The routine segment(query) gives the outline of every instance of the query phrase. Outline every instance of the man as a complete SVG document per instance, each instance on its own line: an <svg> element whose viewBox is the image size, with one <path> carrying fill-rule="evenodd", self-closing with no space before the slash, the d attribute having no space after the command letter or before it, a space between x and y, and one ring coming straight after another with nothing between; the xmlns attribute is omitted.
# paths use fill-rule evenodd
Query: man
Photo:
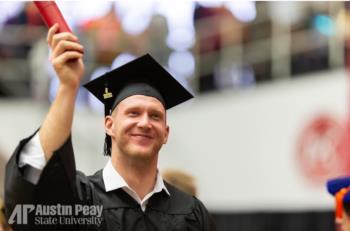
<svg viewBox="0 0 350 231"><path fill-rule="evenodd" d="M105 129L106 133L105 154L111 157L105 168L88 177L81 173L76 173L72 146L70 136L73 118L75 100L84 70L82 59L84 51L77 38L71 33L56 33L59 26L55 25L49 30L47 39L52 51L50 59L60 81L56 97L39 131L30 137L21 141L6 168L5 197L7 214L12 222L19 215L16 204L36 205L40 204L51 205L51 209L65 205L89 205L91 210L99 205L103 205L102 222L95 224L91 222L83 225L72 222L63 226L60 219L51 221L57 226L45 223L42 230L165 230L212 230L212 223L204 205L197 199L180 191L163 181L157 170L158 153L163 144L167 142L169 128L166 122L166 110L189 99L193 96L147 54L86 84L85 87L105 104ZM38 229L42 220L37 219L38 211L33 207L28 208L28 226ZM13 222L14 228L23 229L24 225ZM56 216L61 214L56 210L50 214ZM77 220L82 217L79 213Z"/></svg>
<svg viewBox="0 0 350 231"><path fill-rule="evenodd" d="M336 206L335 211L335 218L336 230L346 231L350 231L350 177L342 177L340 178L336 178L328 181L327 184L327 191L335 197Z"/></svg>

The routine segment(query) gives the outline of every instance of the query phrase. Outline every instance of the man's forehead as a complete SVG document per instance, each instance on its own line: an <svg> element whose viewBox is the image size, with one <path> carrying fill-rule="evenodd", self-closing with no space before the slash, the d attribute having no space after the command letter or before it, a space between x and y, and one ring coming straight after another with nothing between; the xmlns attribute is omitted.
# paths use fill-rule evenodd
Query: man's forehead
<svg viewBox="0 0 350 231"><path fill-rule="evenodd" d="M156 98L151 96L139 95L133 95L128 97L123 100L117 105L115 109L120 108L126 109L130 108L134 108L139 107L139 108L147 106L152 106L152 107L161 111L166 112L166 110L162 102Z"/></svg>

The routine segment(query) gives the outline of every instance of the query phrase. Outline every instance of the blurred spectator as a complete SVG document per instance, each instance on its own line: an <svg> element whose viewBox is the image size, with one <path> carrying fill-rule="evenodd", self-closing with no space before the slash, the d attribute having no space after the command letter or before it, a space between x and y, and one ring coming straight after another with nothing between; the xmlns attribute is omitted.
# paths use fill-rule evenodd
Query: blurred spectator
<svg viewBox="0 0 350 231"><path fill-rule="evenodd" d="M36 100L42 102L46 102L47 100L50 78L48 74L48 70L47 66L49 58L48 57L48 50L47 46L46 39L42 38L33 44L33 45L28 55L28 60L30 71L30 86L31 96Z"/></svg>
<svg viewBox="0 0 350 231"><path fill-rule="evenodd" d="M267 15L267 8L265 2L257 2L256 5L257 10L260 16L253 22L245 26L243 42L243 62L244 68L242 69L246 72L248 83L251 78L249 75L253 74L253 80L251 80L252 85L255 82L259 83L272 80L271 78L272 74L271 51L272 24L271 20ZM266 17L263 21L260 19Z"/></svg>
<svg viewBox="0 0 350 231"><path fill-rule="evenodd" d="M45 29L44 24L35 6L32 2L26 2L22 10L17 14L6 20L4 27L1 29L0 38L0 54L1 60L0 65L1 73L0 78L3 85L0 82L0 95L9 96L30 96L30 76L31 74L28 61L28 55L34 43L41 38L45 36Z"/></svg>
<svg viewBox="0 0 350 231"><path fill-rule="evenodd" d="M240 70L243 67L235 65L235 59L232 53L225 52L225 47L232 47L233 45L242 43L244 34L244 26L234 18L231 12L225 6L217 7L205 7L197 4L195 9L194 16L197 40L196 48L199 54L198 61L197 60L199 77L198 88L200 92L212 91L221 88L231 87L237 83L237 77L232 74L234 72L244 72ZM238 76L238 78L244 78L244 76Z"/></svg>
<svg viewBox="0 0 350 231"><path fill-rule="evenodd" d="M319 23L315 20L320 20L319 16L324 12L315 11L310 8L308 10L307 16L298 21L300 22L293 25L292 28L291 51L292 55L291 60L291 72L292 76L311 72L324 70L329 69L329 38L327 35L320 33L319 28L315 25ZM322 26L326 26L325 22L321 22Z"/></svg>
<svg viewBox="0 0 350 231"><path fill-rule="evenodd" d="M148 35L147 38L148 46L146 47L146 51L150 52L152 55L162 62L162 61L167 60L171 52L171 49L167 46L166 42L166 38L168 33L168 28L166 18L161 15L157 14L152 16L152 18L149 26L146 31L147 35Z"/></svg>
<svg viewBox="0 0 350 231"><path fill-rule="evenodd" d="M88 39L92 44L94 51L93 55L96 59L97 65L110 65L115 58L119 53L123 51L123 44L121 40L121 24L112 4L109 12L105 15L99 18L88 21L84 23L81 27L82 32L88 36Z"/></svg>
<svg viewBox="0 0 350 231"><path fill-rule="evenodd" d="M338 26L341 27L341 34L345 40L345 44L344 48L345 52L345 64L348 69L350 69L350 29L348 25L349 25L350 19L350 2L345 2L345 7L342 12L341 11L338 17Z"/></svg>
<svg viewBox="0 0 350 231"><path fill-rule="evenodd" d="M0 48L0 52L1 56L5 57L9 57L26 58L29 51L33 42L35 42L40 36L44 36L44 32L41 27L43 27L44 23L33 2L26 2L24 7L22 11L18 14L10 18L6 21L1 33L2 41L5 40L7 44L2 44Z"/></svg>
<svg viewBox="0 0 350 231"><path fill-rule="evenodd" d="M222 8L216 8L200 6L197 3L194 14L194 19L196 31L197 41L197 47L199 55L198 60L198 67L199 77L198 88L199 92L203 92L210 91L217 89L217 85L215 81L215 71L216 65L220 57L219 52L221 48L221 37L219 27L220 29L220 13L222 10Z"/></svg>
<svg viewBox="0 0 350 231"><path fill-rule="evenodd" d="M176 169L168 169L164 171L163 172L162 176L165 181L179 189L191 195L197 196L197 188L195 180L195 178L189 174L183 171Z"/></svg>

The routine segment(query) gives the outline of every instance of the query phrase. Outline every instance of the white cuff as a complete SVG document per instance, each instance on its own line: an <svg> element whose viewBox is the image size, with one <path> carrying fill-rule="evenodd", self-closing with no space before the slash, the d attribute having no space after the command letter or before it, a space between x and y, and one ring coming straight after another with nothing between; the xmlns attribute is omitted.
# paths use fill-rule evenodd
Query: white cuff
<svg viewBox="0 0 350 231"><path fill-rule="evenodd" d="M46 162L44 152L41 145L39 137L39 133L37 132L33 137L23 148L20 154L19 160L18 164L20 168L26 165L29 165L39 170L43 170L44 166L45 168Z"/></svg>

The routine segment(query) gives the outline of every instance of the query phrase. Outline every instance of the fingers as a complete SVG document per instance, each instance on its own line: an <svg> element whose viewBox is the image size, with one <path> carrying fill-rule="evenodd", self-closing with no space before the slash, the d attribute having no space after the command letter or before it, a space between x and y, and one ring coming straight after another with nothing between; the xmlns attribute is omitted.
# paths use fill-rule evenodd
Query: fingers
<svg viewBox="0 0 350 231"><path fill-rule="evenodd" d="M47 41L51 49L55 49L55 47L61 42L59 41L65 40L75 42L79 42L78 38L73 34L68 32L65 32L56 34L59 28L58 24L57 23L49 29L47 37Z"/></svg>
<svg viewBox="0 0 350 231"><path fill-rule="evenodd" d="M62 32L64 33L55 34L52 38L50 45L52 49L55 49L58 44L62 41L69 41L78 43L79 41L77 37L71 33L66 32Z"/></svg>
<svg viewBox="0 0 350 231"><path fill-rule="evenodd" d="M65 52L59 56L55 58L52 62L53 65L59 68L59 66L65 63L66 63L71 60L75 60L79 59L83 57L83 54L79 52L73 51L67 51Z"/></svg>
<svg viewBox="0 0 350 231"><path fill-rule="evenodd" d="M47 41L52 50L51 57L50 55L50 60L56 64L61 61L68 61L69 59L80 58L81 58L83 53L84 53L84 49L82 45L78 43L80 42L79 41L77 37L71 33L65 32L61 33L57 33L59 27L57 23L49 29L47 37ZM76 54L80 52L80 55Z"/></svg>
<svg viewBox="0 0 350 231"><path fill-rule="evenodd" d="M58 30L59 27L57 23L53 25L49 30L47 36L47 41L50 46L51 46L52 40L52 39L54 35Z"/></svg>
<svg viewBox="0 0 350 231"><path fill-rule="evenodd" d="M51 59L52 59L59 56L63 53L67 51L71 51L78 52L82 54L84 53L84 49L82 45L78 43L65 40L61 40L54 49L51 54Z"/></svg>

